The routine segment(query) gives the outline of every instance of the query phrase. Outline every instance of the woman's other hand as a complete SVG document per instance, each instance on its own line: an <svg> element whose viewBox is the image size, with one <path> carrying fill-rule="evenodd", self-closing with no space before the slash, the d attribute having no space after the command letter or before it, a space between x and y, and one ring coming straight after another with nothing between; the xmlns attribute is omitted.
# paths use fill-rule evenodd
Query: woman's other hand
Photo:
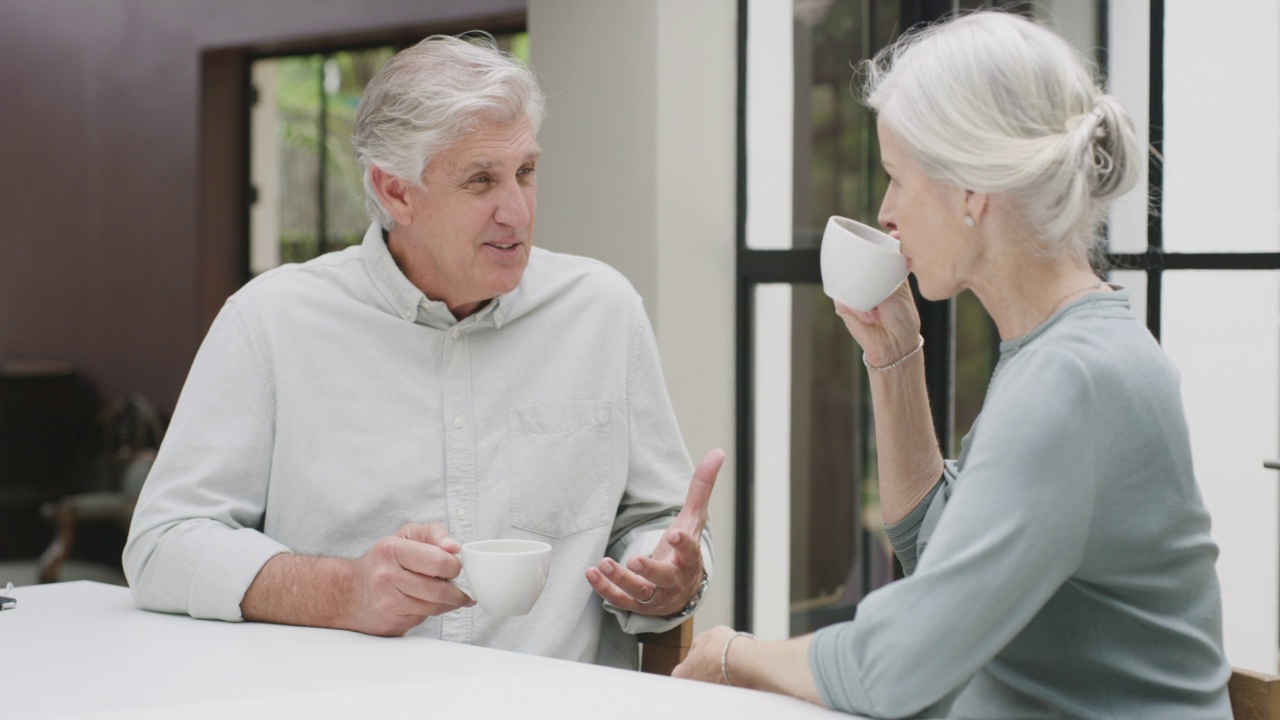
<svg viewBox="0 0 1280 720"><path fill-rule="evenodd" d="M674 669L671 676L789 695L816 704L822 704L816 683L809 664L809 648L813 635L808 635L781 641L763 642L746 633L740 633L727 626L719 626L696 636L685 660Z"/></svg>
<svg viewBox="0 0 1280 720"><path fill-rule="evenodd" d="M718 626L697 636L693 641L687 656L672 672L673 677L689 679L716 684L724 684L721 662L721 658L725 644L737 634L734 630L726 626ZM739 638L739 642L750 642L748 637Z"/></svg>

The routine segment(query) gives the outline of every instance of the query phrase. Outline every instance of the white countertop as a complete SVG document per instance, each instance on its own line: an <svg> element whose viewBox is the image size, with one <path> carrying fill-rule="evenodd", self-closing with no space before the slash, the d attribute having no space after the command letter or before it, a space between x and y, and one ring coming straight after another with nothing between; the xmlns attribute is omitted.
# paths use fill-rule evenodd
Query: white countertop
<svg viewBox="0 0 1280 720"><path fill-rule="evenodd" d="M848 717L796 700L776 695L420 638L380 638L344 631L253 623L226 623L138 610L126 588L83 581L21 587L7 593L18 599L17 608L0 613L0 718L331 718L409 717L666 719Z"/></svg>

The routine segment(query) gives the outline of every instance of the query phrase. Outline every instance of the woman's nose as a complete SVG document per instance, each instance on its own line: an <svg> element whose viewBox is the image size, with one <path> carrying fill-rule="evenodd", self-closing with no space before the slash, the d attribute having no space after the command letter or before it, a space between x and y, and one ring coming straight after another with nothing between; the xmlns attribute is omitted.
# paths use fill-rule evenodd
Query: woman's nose
<svg viewBox="0 0 1280 720"><path fill-rule="evenodd" d="M886 193L879 210L877 220L882 227L891 232L896 229L896 223L893 216L892 207L890 203L890 195Z"/></svg>

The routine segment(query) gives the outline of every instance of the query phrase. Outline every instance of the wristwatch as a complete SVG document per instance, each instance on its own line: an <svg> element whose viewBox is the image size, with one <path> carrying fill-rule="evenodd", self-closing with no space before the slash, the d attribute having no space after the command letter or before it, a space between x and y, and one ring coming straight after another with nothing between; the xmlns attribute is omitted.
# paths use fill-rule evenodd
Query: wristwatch
<svg viewBox="0 0 1280 720"><path fill-rule="evenodd" d="M682 610L675 614L667 616L665 619L683 619L688 617L694 613L704 594L709 584L709 578L704 568L699 586L695 594L687 603Z"/></svg>

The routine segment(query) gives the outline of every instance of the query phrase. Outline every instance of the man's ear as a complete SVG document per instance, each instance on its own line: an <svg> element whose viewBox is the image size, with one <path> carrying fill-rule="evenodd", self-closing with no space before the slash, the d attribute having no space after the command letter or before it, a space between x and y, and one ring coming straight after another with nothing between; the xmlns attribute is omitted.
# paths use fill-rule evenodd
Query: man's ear
<svg viewBox="0 0 1280 720"><path fill-rule="evenodd" d="M412 224L413 214L412 200L409 196L409 184L405 181L384 171L378 165L371 165L370 170L370 180L376 194L383 207L386 211L398 225Z"/></svg>

